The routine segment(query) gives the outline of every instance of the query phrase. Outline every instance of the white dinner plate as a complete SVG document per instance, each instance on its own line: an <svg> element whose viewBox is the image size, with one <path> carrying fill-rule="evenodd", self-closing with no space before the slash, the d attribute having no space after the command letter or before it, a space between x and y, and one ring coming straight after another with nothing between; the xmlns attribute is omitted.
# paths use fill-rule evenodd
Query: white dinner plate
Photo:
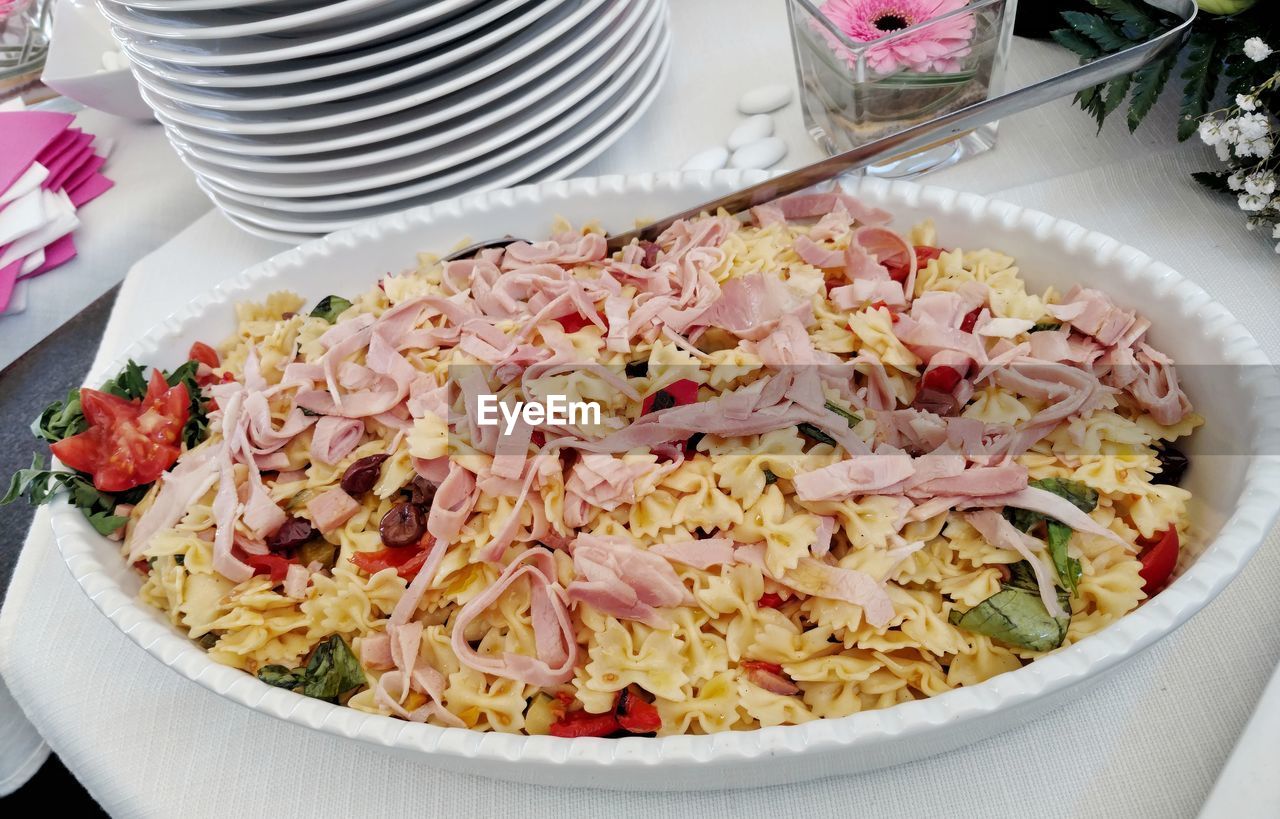
<svg viewBox="0 0 1280 819"><path fill-rule="evenodd" d="M374 146L296 157L252 156L253 146L244 146L237 152L212 149L190 140L182 126L166 125L168 136L175 149L221 168L268 174L297 174L335 171L368 166L430 150L453 151L462 143L470 144L483 137L494 142L487 150L496 149L499 139L510 139L525 133L557 115L619 71L629 61L647 55L650 45L638 54L634 46L640 40L633 33L653 28L661 5L655 0L646 0L635 8L648 6L640 23L633 30L625 21L609 33L610 39L602 50L606 54L574 76L563 81L563 90L550 83L540 83L507 95L493 105L434 127Z"/></svg>
<svg viewBox="0 0 1280 819"><path fill-rule="evenodd" d="M56 498L50 512L57 543L72 575L103 614L160 663L229 701L336 739L371 743L421 763L460 772L549 785L657 790L755 787L880 768L943 753L1041 717L1175 630L1222 591L1256 550L1280 509L1280 393L1272 366L1247 330L1201 288L1131 246L1054 217L983 197L903 182L851 178L845 184L868 202L892 212L899 229L931 218L944 245L998 248L1016 257L1032 291L1080 285L1105 289L1121 306L1139 308L1152 322L1152 343L1186 366L1178 373L1207 426L1187 446L1193 463L1185 484L1195 495L1195 532L1173 583L1138 609L1079 642L977 685L837 719L710 735L577 739L485 733L413 723L350 709L273 687L240 670L217 664L198 645L175 630L164 613L137 599L141 579L120 556L119 544L96 533L79 511ZM228 336L236 327L234 304L286 288L311 301L330 293L357 293L390 271L415 268L418 252L446 253L462 237L546 236L554 216L622 231L638 218L678 211L768 178L763 172L724 171L573 180L465 196L380 219L288 251L225 281L143 335L116 359L94 369L85 382L100 385L129 359L174 368L193 341Z"/></svg>
<svg viewBox="0 0 1280 819"><path fill-rule="evenodd" d="M242 9L250 7L256 7L285 13L310 8L327 0L103 0L103 2L132 8L165 11L198 11L232 9Z"/></svg>
<svg viewBox="0 0 1280 819"><path fill-rule="evenodd" d="M139 83L160 97L196 110L234 112L274 112L357 97L364 98L377 91L422 79L427 80L442 70L479 54L481 59L489 59L492 54L503 51L519 37L535 42L543 33L560 25L574 8L574 0L542 0L520 9L484 31L445 45L427 54L420 54L353 74L347 74L295 84L279 85L267 83L255 88L216 89L192 89L153 75L145 65L139 64L135 71Z"/></svg>
<svg viewBox="0 0 1280 819"><path fill-rule="evenodd" d="M188 143L254 157L300 156L346 150L420 133L436 135L447 131L446 140L470 132L473 127L479 128L491 110L502 110L502 116L518 107L537 105L542 98L559 90L609 53L641 22L641 11L658 14L653 4L633 2L618 23L565 59L557 53L535 55L496 77L459 92L401 111L363 122L358 129L339 126L313 131L267 135L226 134L177 122L159 110L155 117Z"/></svg>
<svg viewBox="0 0 1280 819"><path fill-rule="evenodd" d="M656 48L664 29L656 25L647 32L639 31L629 46L631 52L641 51L611 75L597 75L592 82L605 82L596 94L587 93L594 89L584 84L555 104L544 108L509 130L495 128L473 134L447 146L380 163L334 171L291 174L267 174L224 168L190 154L183 158L190 168L205 180L235 192L260 196L289 198L338 197L358 191L372 191L439 175L447 177L461 173L465 179L547 144L572 131L589 127L589 123L638 95L643 88L632 89L632 80L656 59ZM649 73L650 83L656 66Z"/></svg>
<svg viewBox="0 0 1280 819"><path fill-rule="evenodd" d="M544 148L527 144L519 144L468 166L404 185L359 195L349 195L331 199L286 199L245 194L227 188L204 177L193 167L203 188L225 206L235 202L293 219L292 223L277 222L266 226L284 230L302 231L309 224L312 233L326 233L392 210L402 209L475 190L489 190L512 185L532 177L610 133L615 140L646 111L659 91L665 77L669 45L664 32L664 40L643 73L598 109L566 138ZM240 207L234 213L243 218L251 218L252 211Z"/></svg>
<svg viewBox="0 0 1280 819"><path fill-rule="evenodd" d="M289 36L312 34L337 34L379 18L383 12L394 11L401 14L412 9L418 0L338 0L299 10L258 9L157 11L137 9L107 2L98 4L107 21L142 36L196 40L224 39L287 32Z"/></svg>
<svg viewBox="0 0 1280 819"><path fill-rule="evenodd" d="M298 38L264 35L197 42L150 37L136 33L121 25L112 25L113 33L130 54L137 54L144 58L191 66L219 67L260 64L338 52L367 44L383 42L408 35L479 4L482 0L435 0L408 13L384 12L379 20L339 34L317 33Z"/></svg>
<svg viewBox="0 0 1280 819"><path fill-rule="evenodd" d="M127 44L122 44L133 63L144 67L151 74L171 83L200 88L261 88L307 82L347 74L398 60L431 50L457 44L465 38L484 36L488 28L499 24L506 15L527 5L544 3L549 0L485 0L483 5L470 9L466 14L436 22L397 39L315 56L291 59L283 63L213 67L186 66L149 58L136 52Z"/></svg>
<svg viewBox="0 0 1280 819"><path fill-rule="evenodd" d="M399 87L387 89L357 98L276 112L223 112L182 105L149 88L140 77L141 92L153 108L179 123L224 133L249 134L278 134L350 125L409 108L491 80L495 82L519 81L526 70L537 70L545 64L559 65L576 49L583 47L607 28L629 4L626 0L571 0L554 11L555 19L550 25L521 33L503 43L501 55L485 54L449 68L439 74ZM520 65L523 60L530 60L530 69Z"/></svg>

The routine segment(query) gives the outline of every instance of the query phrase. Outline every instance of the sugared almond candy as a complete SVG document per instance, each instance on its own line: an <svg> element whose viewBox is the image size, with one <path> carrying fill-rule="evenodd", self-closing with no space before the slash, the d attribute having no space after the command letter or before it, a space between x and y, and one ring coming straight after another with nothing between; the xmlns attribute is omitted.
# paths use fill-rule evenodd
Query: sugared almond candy
<svg viewBox="0 0 1280 819"><path fill-rule="evenodd" d="M729 158L729 151L722 147L717 146L702 151L692 156L681 165L681 170L690 171L712 171L724 168Z"/></svg>
<svg viewBox="0 0 1280 819"><path fill-rule="evenodd" d="M793 94L791 85L780 83L774 83L755 88L744 93L738 103L738 110L745 114L751 115L771 112L783 107L791 101Z"/></svg>
<svg viewBox="0 0 1280 819"><path fill-rule="evenodd" d="M729 161L730 167L737 169L763 169L768 168L780 161L787 153L787 145L780 137L768 137L744 146L733 153Z"/></svg>
<svg viewBox="0 0 1280 819"><path fill-rule="evenodd" d="M774 131L774 122L773 117L767 114L759 114L750 117L737 126L729 135L727 145L730 151L735 151L744 146L773 135Z"/></svg>

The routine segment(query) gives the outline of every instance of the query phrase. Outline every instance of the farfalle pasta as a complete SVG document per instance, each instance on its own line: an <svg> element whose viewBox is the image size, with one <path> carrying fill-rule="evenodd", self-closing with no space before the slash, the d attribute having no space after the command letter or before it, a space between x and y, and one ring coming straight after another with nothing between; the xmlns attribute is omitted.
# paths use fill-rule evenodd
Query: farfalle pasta
<svg viewBox="0 0 1280 819"><path fill-rule="evenodd" d="M141 595L217 659L279 686L365 711L448 727L569 737L709 733L837 718L977 684L1098 631L1137 607L1166 581L1190 524L1176 441L1199 425L1170 361L1147 343L1148 322L1092 289L1030 294L1014 259L994 249L963 249L925 223L902 235L888 228L889 215L840 193L802 194L756 208L744 222L719 213L675 224L657 240L610 253L598 231L570 231L445 263L431 257L361 293L329 297L308 312L301 298L284 292L238 308L239 329L195 375L209 410L207 439L190 447L130 511L123 551L146 576ZM555 418L556 400L599 414Z"/></svg>

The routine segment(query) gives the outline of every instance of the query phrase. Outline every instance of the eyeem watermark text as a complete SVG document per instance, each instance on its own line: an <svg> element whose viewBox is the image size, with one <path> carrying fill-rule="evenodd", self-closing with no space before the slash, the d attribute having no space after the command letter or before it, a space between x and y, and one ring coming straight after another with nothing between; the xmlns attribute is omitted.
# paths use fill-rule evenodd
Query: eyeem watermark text
<svg viewBox="0 0 1280 819"><path fill-rule="evenodd" d="M598 403L586 401L570 401L565 395L547 395L545 403L516 401L512 406L501 402L493 394L482 394L477 397L477 426L503 426L503 434L511 434L520 419L530 426L598 425L602 422Z"/></svg>

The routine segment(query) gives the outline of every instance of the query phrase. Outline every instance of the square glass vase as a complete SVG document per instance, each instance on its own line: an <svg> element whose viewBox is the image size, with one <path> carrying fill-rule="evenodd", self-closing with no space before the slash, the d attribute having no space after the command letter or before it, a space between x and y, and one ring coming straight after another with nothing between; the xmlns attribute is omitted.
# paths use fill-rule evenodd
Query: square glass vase
<svg viewBox="0 0 1280 819"><path fill-rule="evenodd" d="M1011 40L1017 0L974 0L960 7L955 0L904 0L898 4L881 0L786 0L805 125L812 136L829 155L841 153L1004 92L1005 69ZM994 148L998 124L991 123L941 144L879 162L863 170L865 174L887 178L911 178ZM914 24L907 14L941 8L950 10ZM845 29L856 29L866 40L853 40Z"/></svg>

